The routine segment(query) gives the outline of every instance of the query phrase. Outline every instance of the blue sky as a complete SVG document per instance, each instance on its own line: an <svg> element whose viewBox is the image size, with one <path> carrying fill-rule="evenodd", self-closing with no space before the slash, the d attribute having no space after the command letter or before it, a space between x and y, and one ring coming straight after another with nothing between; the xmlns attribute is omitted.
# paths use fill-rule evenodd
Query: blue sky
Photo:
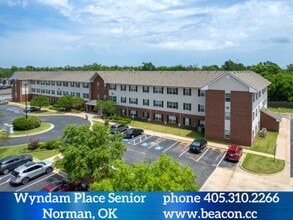
<svg viewBox="0 0 293 220"><path fill-rule="evenodd" d="M0 0L0 67L23 66L49 67L58 66L80 66L95 63L109 66L113 65L126 66L140 66L144 62L151 62L156 66L195 65L200 67L207 65L216 65L220 66L229 59L246 65L251 65L266 61L271 61L283 67L293 63L293 0Z"/></svg>

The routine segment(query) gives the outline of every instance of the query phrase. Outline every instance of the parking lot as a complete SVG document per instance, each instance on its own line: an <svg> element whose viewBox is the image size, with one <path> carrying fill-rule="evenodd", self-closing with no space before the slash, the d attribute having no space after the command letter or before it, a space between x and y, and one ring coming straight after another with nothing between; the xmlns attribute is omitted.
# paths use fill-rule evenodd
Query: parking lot
<svg viewBox="0 0 293 220"><path fill-rule="evenodd" d="M124 140L128 150L127 151L124 156L125 160L129 163L140 162L151 160L155 160L159 158L160 154L165 153L170 156L175 160L179 161L181 164L190 166L197 175L196 183L201 186L211 174L216 167L222 167L228 169L235 169L238 163L229 162L224 159L225 154L226 150L213 148L209 146L200 154L191 153L189 150L189 146L192 142L184 142L176 140L145 134L130 140Z"/></svg>
<svg viewBox="0 0 293 220"><path fill-rule="evenodd" d="M124 155L125 161L130 164L137 162L141 162L158 159L161 153L165 153L183 165L188 165L197 175L196 181L199 186L202 186L207 179L217 167L222 167L226 169L235 169L238 163L228 162L224 160L225 150L214 148L208 145L202 153L198 154L191 153L189 150L189 146L191 142L162 137L146 133L131 139L123 140L127 147L127 151ZM0 175L0 191L39 191L53 178L59 179L63 177L59 174L53 173L52 174L44 175L33 180L24 186L11 186L9 183L9 175ZM62 129L68 124L75 124L88 123L88 121L78 117L70 116L66 116L43 116L42 120L50 122L56 126L52 131L37 135L39 139L44 141L52 139L61 135L62 133ZM8 120L10 121L14 118L23 113L23 109L6 105L0 107L6 117L2 118L2 123ZM24 141L20 138L13 138L8 141L8 145L12 145L19 142Z"/></svg>

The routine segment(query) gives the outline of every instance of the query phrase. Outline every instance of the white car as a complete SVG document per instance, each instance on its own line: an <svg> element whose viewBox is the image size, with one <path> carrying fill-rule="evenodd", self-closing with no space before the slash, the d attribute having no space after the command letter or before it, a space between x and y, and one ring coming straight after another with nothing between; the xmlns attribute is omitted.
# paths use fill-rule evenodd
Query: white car
<svg viewBox="0 0 293 220"><path fill-rule="evenodd" d="M46 173L47 174L51 173L53 170L52 162L46 161L41 161L39 162L29 162L14 169L11 173L10 183L15 184L27 184L30 180L39 176Z"/></svg>

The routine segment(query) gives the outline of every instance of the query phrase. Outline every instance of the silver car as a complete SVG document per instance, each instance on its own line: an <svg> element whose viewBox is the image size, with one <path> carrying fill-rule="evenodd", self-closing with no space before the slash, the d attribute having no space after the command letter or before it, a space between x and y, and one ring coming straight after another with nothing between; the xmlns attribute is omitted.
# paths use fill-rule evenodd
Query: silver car
<svg viewBox="0 0 293 220"><path fill-rule="evenodd" d="M52 162L46 161L41 161L39 162L29 162L14 169L11 173L10 183L17 184L26 184L32 179L46 173L51 173L53 170Z"/></svg>

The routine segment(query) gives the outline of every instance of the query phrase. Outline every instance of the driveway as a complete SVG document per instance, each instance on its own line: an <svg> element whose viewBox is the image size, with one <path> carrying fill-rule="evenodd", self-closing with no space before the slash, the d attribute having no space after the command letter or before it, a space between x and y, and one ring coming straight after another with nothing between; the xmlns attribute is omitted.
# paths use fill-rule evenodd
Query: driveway
<svg viewBox="0 0 293 220"><path fill-rule="evenodd" d="M19 145L24 143L28 143L29 140L33 140L37 139L41 142L45 142L52 139L55 139L62 136L63 135L63 131L66 126L72 124L80 125L81 124L89 124L91 123L83 118L74 116L54 115L51 115L47 116L39 116L40 120L54 125L53 129L47 132L39 134L19 137L13 137L9 138L9 140L0 146L10 146ZM11 124L14 119L21 116L24 116L24 111L23 113L24 108L17 107L9 105L1 105L0 110L3 116L1 117L0 118L0 129L4 127L4 123L9 123Z"/></svg>

